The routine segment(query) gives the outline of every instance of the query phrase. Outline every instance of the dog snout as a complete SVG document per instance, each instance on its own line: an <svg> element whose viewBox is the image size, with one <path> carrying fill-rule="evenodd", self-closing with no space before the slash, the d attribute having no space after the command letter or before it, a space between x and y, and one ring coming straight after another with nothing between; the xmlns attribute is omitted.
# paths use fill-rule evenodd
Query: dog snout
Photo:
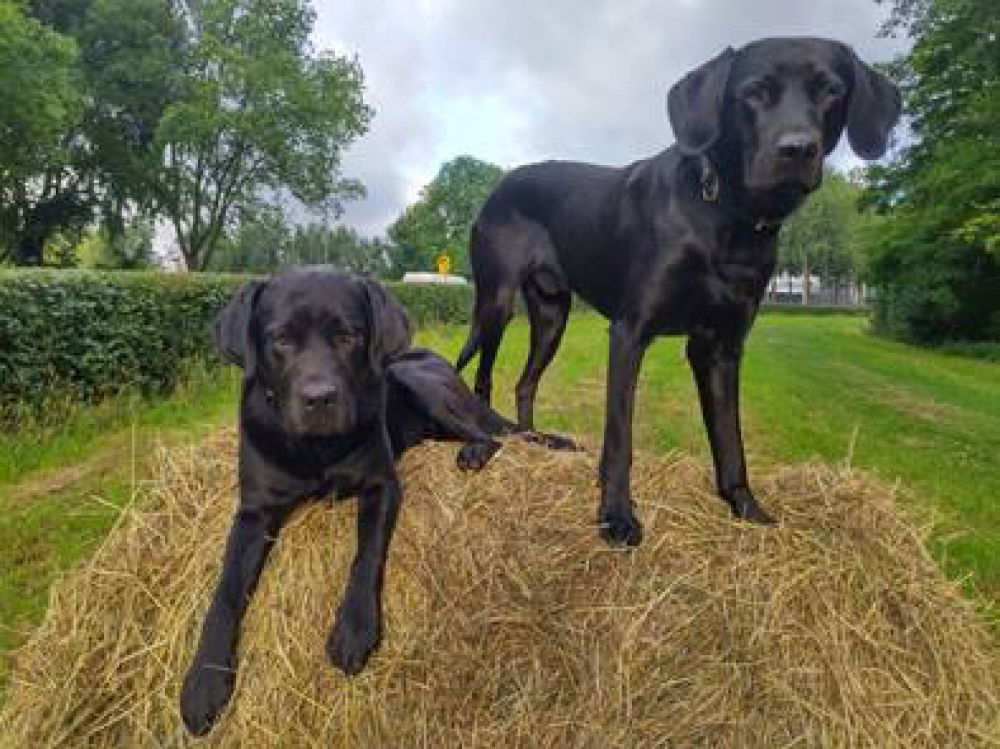
<svg viewBox="0 0 1000 749"><path fill-rule="evenodd" d="M794 132L781 135L776 144L776 150L779 157L790 161L801 162L813 162L819 154L820 150L819 138L803 132Z"/></svg>
<svg viewBox="0 0 1000 749"><path fill-rule="evenodd" d="M304 386L301 392L302 403L306 411L323 411L328 410L334 406L337 398L337 388L331 383L311 383Z"/></svg>

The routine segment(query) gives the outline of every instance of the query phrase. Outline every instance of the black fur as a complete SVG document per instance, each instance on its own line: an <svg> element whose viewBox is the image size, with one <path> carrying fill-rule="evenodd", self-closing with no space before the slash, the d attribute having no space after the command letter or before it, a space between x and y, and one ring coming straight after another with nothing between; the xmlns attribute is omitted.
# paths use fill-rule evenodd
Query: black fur
<svg viewBox="0 0 1000 749"><path fill-rule="evenodd" d="M381 639L381 595L387 552L402 496L394 462L404 450L426 439L465 441L457 463L467 469L481 469L500 446L494 437L520 431L474 396L447 361L427 350L410 349L411 329L404 309L381 285L330 269L312 268L292 271L242 288L216 319L216 344L227 359L245 368L240 417L239 477L240 501L223 558L221 578L203 625L200 643L181 691L181 717L191 733L206 734L230 698L235 678L237 645L242 617L274 541L290 512L303 501L326 496L358 498L357 550L346 591L326 648L331 661L349 675L361 670ZM528 436L551 447L573 447L569 440L533 433Z"/></svg>
<svg viewBox="0 0 1000 749"><path fill-rule="evenodd" d="M659 154L620 169L572 162L547 162L514 169L489 196L471 232L471 262L476 284L474 317L467 342L456 363L460 370L479 352L475 391L489 403L493 363L518 290L523 294L531 323L531 352L516 391L519 426L530 428L538 382L560 343L574 292L611 320L605 433L600 469L602 492L598 518L603 536L612 543L639 544L642 532L630 499L631 430L636 383L644 352L656 335L688 335L687 354L695 376L721 494L738 517L766 523L773 521L755 500L748 484L739 418L739 371L743 345L775 265L779 226L821 182L823 157L833 150L845 127L853 149L865 159L882 156L900 112L900 94L891 82L859 60L846 45L822 39L784 38L756 41L739 50L728 49L683 78L669 91L668 111L678 143Z"/></svg>

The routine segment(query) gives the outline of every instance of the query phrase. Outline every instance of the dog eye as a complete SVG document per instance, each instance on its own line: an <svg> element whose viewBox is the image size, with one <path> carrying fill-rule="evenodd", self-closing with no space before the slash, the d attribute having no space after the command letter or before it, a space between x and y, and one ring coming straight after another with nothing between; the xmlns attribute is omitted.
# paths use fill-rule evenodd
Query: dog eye
<svg viewBox="0 0 1000 749"><path fill-rule="evenodd" d="M844 94L844 86L839 82L829 78L824 77L817 80L815 87L818 94L822 97L830 99L838 99Z"/></svg>
<svg viewBox="0 0 1000 749"><path fill-rule="evenodd" d="M772 85L766 81L761 80L752 83L743 88L741 95L743 99L752 104L760 106L770 106L774 100L774 89Z"/></svg>
<svg viewBox="0 0 1000 749"><path fill-rule="evenodd" d="M282 330L277 330L272 335L272 340L275 346L282 348L286 348L292 343L286 331Z"/></svg>
<svg viewBox="0 0 1000 749"><path fill-rule="evenodd" d="M339 330L334 333L334 338L337 342L347 346L356 346L360 340L360 336L357 331Z"/></svg>

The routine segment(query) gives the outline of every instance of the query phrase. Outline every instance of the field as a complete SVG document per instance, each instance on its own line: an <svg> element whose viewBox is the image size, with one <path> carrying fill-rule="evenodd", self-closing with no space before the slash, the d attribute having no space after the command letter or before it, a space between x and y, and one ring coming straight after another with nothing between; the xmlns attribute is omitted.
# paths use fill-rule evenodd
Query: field
<svg viewBox="0 0 1000 749"><path fill-rule="evenodd" d="M762 317L750 339L744 373L744 423L752 476L775 464L816 458L830 462L846 461L901 484L900 501L915 505L941 520L934 551L952 576L973 575L968 583L993 600L1000 598L1000 478L995 460L1000 451L1000 365L911 348L867 335L863 318L769 314ZM53 576L93 550L115 518L117 508L150 471L152 446L196 440L235 419L238 376L230 371L220 375L201 375L169 401L153 404L136 401L72 413L60 426L0 438L0 647L13 648L40 617ZM537 412L540 427L580 434L596 445L602 425L607 323L593 315L574 316L559 355L542 382ZM637 412L637 447L655 451L678 449L704 457L707 450L692 385L679 339L659 341L646 356ZM498 407L509 413L513 405L512 388L524 360L528 326L519 320L508 329L495 380ZM465 336L462 327L422 330L418 341L453 357Z"/></svg>

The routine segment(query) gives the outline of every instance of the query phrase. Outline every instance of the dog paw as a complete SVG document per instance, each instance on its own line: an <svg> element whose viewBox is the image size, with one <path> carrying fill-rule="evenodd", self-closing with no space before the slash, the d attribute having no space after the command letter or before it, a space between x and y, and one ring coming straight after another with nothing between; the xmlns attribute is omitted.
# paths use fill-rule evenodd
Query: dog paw
<svg viewBox="0 0 1000 749"><path fill-rule="evenodd" d="M643 536L642 524L629 508L627 511L603 512L599 518L599 529L600 535L610 546L619 546L636 547L641 543Z"/></svg>
<svg viewBox="0 0 1000 749"><path fill-rule="evenodd" d="M765 526L772 526L777 525L777 521L758 504L754 501L746 502L733 506L733 513L736 518L749 522Z"/></svg>
<svg viewBox="0 0 1000 749"><path fill-rule="evenodd" d="M760 525L769 526L777 525L777 521L761 507L754 497L748 491L738 496L727 500L730 505L733 514L735 518Z"/></svg>
<svg viewBox="0 0 1000 749"><path fill-rule="evenodd" d="M379 617L375 615L365 615L356 611L346 612L342 610L338 615L336 623L327 643L327 655L332 664L349 676L359 673L365 666L370 656L378 647L381 637Z"/></svg>
<svg viewBox="0 0 1000 749"><path fill-rule="evenodd" d="M492 457L500 447L499 443L495 443L476 442L465 444L459 451L456 460L457 466L463 470L475 471L482 470L488 463Z"/></svg>
<svg viewBox="0 0 1000 749"><path fill-rule="evenodd" d="M180 711L183 722L188 731L195 736L203 736L209 732L232 695L234 683L234 671L230 668L197 663L192 666L185 679L180 696Z"/></svg>

